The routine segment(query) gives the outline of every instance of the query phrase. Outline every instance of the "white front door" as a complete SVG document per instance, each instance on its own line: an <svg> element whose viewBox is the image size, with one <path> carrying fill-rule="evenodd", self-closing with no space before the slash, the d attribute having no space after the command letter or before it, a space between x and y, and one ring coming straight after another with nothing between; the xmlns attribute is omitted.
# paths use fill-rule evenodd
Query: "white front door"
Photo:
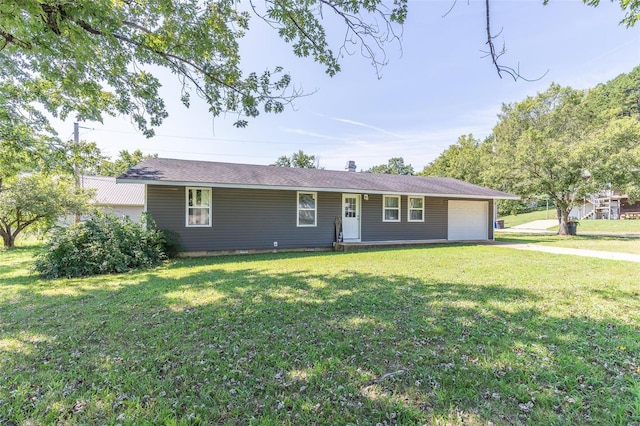
<svg viewBox="0 0 640 426"><path fill-rule="evenodd" d="M360 194L343 194L343 210L342 217L343 239L345 241L360 241Z"/></svg>

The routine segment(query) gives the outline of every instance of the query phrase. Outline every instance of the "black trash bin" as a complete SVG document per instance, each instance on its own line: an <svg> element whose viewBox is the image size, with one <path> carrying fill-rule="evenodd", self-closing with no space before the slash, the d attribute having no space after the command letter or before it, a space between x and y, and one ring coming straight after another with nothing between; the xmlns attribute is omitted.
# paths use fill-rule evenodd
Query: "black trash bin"
<svg viewBox="0 0 640 426"><path fill-rule="evenodd" d="M577 235L577 230L578 222L568 222L568 234L571 235Z"/></svg>

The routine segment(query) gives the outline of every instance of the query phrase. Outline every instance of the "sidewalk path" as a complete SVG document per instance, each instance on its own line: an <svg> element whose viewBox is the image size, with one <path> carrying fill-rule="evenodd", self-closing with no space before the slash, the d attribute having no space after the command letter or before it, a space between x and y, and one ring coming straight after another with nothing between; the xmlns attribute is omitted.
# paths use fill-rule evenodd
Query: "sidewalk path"
<svg viewBox="0 0 640 426"><path fill-rule="evenodd" d="M616 252L612 252L593 250L548 246L532 244L516 243L505 243L497 242L496 245L503 247L521 250L539 251L549 253L590 257L603 259L627 261L640 263L640 254L636 254Z"/></svg>
<svg viewBox="0 0 640 426"><path fill-rule="evenodd" d="M558 219L547 219L545 220L537 220L530 222L514 226L509 229L518 229L539 230L545 231L549 228L558 225Z"/></svg>
<svg viewBox="0 0 640 426"><path fill-rule="evenodd" d="M558 233L555 231L548 231L547 229L558 224L557 219L551 219L549 220L538 220L514 226L509 228L501 229L495 229L496 232L519 233L539 234L543 234L552 235Z"/></svg>

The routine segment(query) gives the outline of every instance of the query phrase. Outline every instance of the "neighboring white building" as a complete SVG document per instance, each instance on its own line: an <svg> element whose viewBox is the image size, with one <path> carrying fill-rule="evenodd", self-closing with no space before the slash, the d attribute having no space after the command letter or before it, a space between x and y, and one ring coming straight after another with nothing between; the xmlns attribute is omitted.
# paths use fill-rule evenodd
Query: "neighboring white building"
<svg viewBox="0 0 640 426"><path fill-rule="evenodd" d="M144 210L144 184L116 184L116 177L100 176L80 176L80 183L81 187L94 190L95 191L92 203L101 210L120 216L127 216L135 222L139 222L141 214Z"/></svg>
<svg viewBox="0 0 640 426"><path fill-rule="evenodd" d="M592 195L588 198L583 199L583 201L580 205L573 208L569 215L572 218L580 220L593 219L604 219L615 220L620 219L621 207L621 200L627 196L622 196L619 194L614 194L613 191L604 191L601 193Z"/></svg>
<svg viewBox="0 0 640 426"><path fill-rule="evenodd" d="M638 218L640 215L640 201L631 203L628 195L624 194L617 190L606 190L597 194L593 194L583 200L582 204L572 209L570 213L570 217L581 220L592 219L609 219L614 220L621 219Z"/></svg>

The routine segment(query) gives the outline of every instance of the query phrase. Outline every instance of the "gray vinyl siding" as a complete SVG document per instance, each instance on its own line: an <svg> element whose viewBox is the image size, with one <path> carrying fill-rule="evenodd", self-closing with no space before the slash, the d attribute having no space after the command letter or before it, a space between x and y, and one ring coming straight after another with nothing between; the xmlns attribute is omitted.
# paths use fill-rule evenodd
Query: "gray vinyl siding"
<svg viewBox="0 0 640 426"><path fill-rule="evenodd" d="M177 186L149 185L146 192L148 209L159 228L175 231L179 236L183 251L210 251L274 249L274 241L278 242L278 249L295 248L331 248L335 237L335 219L342 214L342 193L317 192L317 227L297 227L297 191L220 188L212 188L212 227L186 227L185 187ZM367 201L362 198L361 213L361 241L427 240L434 239L448 239L448 198L425 198L425 222L407 222L407 195L401 196L400 222L382 222L382 195L369 193ZM493 202L489 199L488 230L489 239L493 239Z"/></svg>
<svg viewBox="0 0 640 426"><path fill-rule="evenodd" d="M383 195L375 194L369 194L368 199L362 201L362 241L420 240L437 239L446 239L448 232L448 206L446 198L425 198L425 222L411 222L407 221L408 197L404 195L400 197L401 201L400 222L383 222Z"/></svg>
<svg viewBox="0 0 640 426"><path fill-rule="evenodd" d="M335 229L335 219L341 212L341 193L317 193L317 227L297 227L297 191L212 188L212 227L186 227L185 187L149 185L147 189L147 208L160 229L167 229L180 233L182 250L189 251L243 250L260 249L274 249L273 242L278 241L278 248L308 248L331 247L334 241Z"/></svg>

